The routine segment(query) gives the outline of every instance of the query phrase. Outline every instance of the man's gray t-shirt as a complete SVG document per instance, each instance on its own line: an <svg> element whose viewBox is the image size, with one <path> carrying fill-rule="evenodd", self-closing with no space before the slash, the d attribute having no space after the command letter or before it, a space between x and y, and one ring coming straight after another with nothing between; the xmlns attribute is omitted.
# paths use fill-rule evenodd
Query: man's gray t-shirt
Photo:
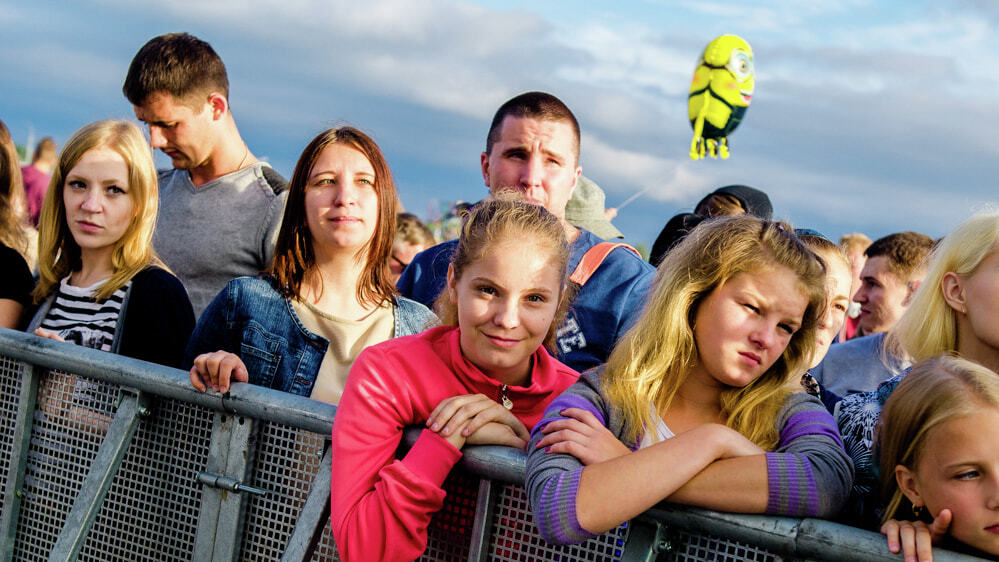
<svg viewBox="0 0 999 562"><path fill-rule="evenodd" d="M256 274L270 264L287 197L285 180L265 163L259 162L195 187L187 170L173 169L159 172L159 212L154 238L154 246L159 256L185 285L197 317L228 281L237 277Z"/></svg>

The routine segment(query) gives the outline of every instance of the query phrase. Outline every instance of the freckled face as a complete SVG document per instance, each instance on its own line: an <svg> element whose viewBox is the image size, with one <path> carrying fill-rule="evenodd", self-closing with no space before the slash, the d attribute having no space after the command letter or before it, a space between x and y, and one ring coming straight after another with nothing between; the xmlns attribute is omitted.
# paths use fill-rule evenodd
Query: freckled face
<svg viewBox="0 0 999 562"><path fill-rule="evenodd" d="M694 336L698 351L697 364L689 375L706 386L744 387L763 375L779 358L800 326L808 303L807 298L800 288L797 276L787 267L775 266L764 271L739 273L710 293L700 304L695 315Z"/></svg>
<svg viewBox="0 0 999 562"><path fill-rule="evenodd" d="M549 250L537 244L518 241L495 242L478 260L466 266L459 279L455 279L451 270L448 276L448 290L451 299L457 303L461 350L463 355L487 375L506 384L523 385L529 373L531 356L541 347L556 314L560 292L561 273L551 258Z"/></svg>

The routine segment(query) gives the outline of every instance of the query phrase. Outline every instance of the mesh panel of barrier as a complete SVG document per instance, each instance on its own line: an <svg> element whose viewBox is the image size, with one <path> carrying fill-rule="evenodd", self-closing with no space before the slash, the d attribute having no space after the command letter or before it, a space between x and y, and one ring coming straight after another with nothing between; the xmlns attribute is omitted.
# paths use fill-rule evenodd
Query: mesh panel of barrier
<svg viewBox="0 0 999 562"><path fill-rule="evenodd" d="M252 485L270 491L266 497L249 495L240 560L247 561L267 561L280 559L294 528L295 523L304 504L321 460L326 437L280 424L263 423L258 427L257 442L257 454ZM327 530L314 556L316 560L335 560L334 544ZM325 526L329 528L327 516Z"/></svg>
<svg viewBox="0 0 999 562"><path fill-rule="evenodd" d="M194 547L201 500L201 487L196 481L196 474L205 467L210 447L212 416L210 411L177 401L164 399L153 405L151 415L140 423L85 543L79 559L101 561L112 560L189 561Z"/></svg>
<svg viewBox="0 0 999 562"><path fill-rule="evenodd" d="M564 561L614 561L620 559L627 531L625 525L577 545L554 545L541 538L533 521L533 516L525 490L520 486L504 485L501 489L497 503L491 536L489 560L514 561L551 560Z"/></svg>
<svg viewBox="0 0 999 562"><path fill-rule="evenodd" d="M428 528L428 544L423 556L419 560L426 562L467 560L468 556L471 531L474 522L479 480L460 470L453 470L446 479L443 487L447 495L441 511L434 515Z"/></svg>
<svg viewBox="0 0 999 562"><path fill-rule="evenodd" d="M116 385L93 382L70 374L54 371L47 376L43 376L39 384L37 408L35 412L26 466L20 516L17 524L14 560L46 560L56 540L109 425L118 394Z"/></svg>
<svg viewBox="0 0 999 562"><path fill-rule="evenodd" d="M317 562L339 561L340 559L336 550L329 521L324 521L324 530L320 540L319 545L313 555L312 561Z"/></svg>
<svg viewBox="0 0 999 562"><path fill-rule="evenodd" d="M757 547L745 543L737 542L708 535L694 534L683 531L675 531L671 533L671 543L672 547L668 559L679 562L779 562L783 559Z"/></svg>
<svg viewBox="0 0 999 562"><path fill-rule="evenodd" d="M13 444L15 424L21 390L21 383L26 365L6 357L0 356L0 498L5 497L7 484L7 477L13 452Z"/></svg>

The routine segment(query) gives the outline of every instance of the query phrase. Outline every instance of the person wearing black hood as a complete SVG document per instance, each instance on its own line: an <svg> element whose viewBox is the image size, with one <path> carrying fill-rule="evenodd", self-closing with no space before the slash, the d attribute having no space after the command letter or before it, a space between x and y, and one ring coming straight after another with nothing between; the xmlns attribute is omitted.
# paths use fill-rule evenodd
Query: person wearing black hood
<svg viewBox="0 0 999 562"><path fill-rule="evenodd" d="M680 213L671 218L665 225L654 243L650 252L649 262L656 268L669 250L706 218L735 215L748 214L767 220L772 218L773 209L769 197L763 192L747 185L728 185L717 189L707 195L696 205L693 213Z"/></svg>

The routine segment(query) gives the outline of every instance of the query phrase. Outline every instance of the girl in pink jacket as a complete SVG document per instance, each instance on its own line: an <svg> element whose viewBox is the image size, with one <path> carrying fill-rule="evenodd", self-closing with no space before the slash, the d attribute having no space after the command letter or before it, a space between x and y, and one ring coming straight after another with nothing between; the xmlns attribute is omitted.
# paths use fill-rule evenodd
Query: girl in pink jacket
<svg viewBox="0 0 999 562"><path fill-rule="evenodd" d="M354 362L334 423L331 506L334 537L342 560L413 560L426 550L428 523L444 502L443 484L466 444L491 444L525 448L531 428L539 421L547 404L576 380L578 374L551 356L543 345L553 345L560 314L564 312L568 246L561 221L540 206L503 199L479 203L466 218L448 274L447 285L435 304L443 325L414 336L393 339L366 349ZM399 460L395 455L404 427L417 424L426 426L415 445Z"/></svg>

